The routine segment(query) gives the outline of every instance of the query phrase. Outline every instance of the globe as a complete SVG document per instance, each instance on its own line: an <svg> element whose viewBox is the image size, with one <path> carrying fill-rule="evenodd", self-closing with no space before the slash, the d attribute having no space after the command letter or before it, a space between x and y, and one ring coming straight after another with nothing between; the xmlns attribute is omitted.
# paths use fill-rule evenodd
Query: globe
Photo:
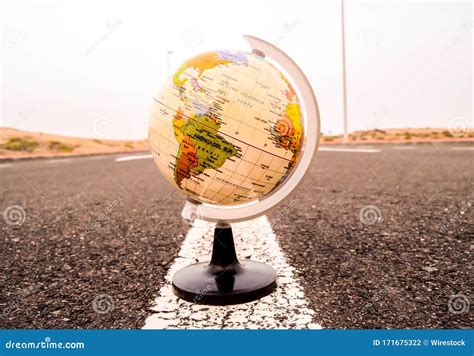
<svg viewBox="0 0 474 356"><path fill-rule="evenodd" d="M258 200L270 194L286 179L300 159L304 135L303 117L298 95L288 79L278 68L257 53L247 53L239 51L224 50L200 54L184 62L164 85L159 94L154 100L149 129L149 143L155 162L166 179L195 202L227 206L246 203Z"/></svg>
<svg viewBox="0 0 474 356"><path fill-rule="evenodd" d="M319 141L319 114L316 100L308 79L292 59L274 45L252 36L244 36L252 49L251 53L226 50L203 53L182 64L154 99L149 131L149 143L155 162L166 179L187 196L181 215L185 221L197 227L204 227L201 222L215 223L211 262L195 263L177 271L172 278L173 293L182 299L199 304L224 305L249 302L263 297L275 290L277 274L274 269L263 263L246 259L242 262L238 261L231 224L256 218L273 209L278 209L301 181L310 166Z"/></svg>

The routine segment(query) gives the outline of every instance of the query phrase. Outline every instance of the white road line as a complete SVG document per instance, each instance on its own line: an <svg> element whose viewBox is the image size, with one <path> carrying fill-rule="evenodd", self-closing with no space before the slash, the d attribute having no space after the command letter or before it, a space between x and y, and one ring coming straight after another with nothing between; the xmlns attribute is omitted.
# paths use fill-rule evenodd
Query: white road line
<svg viewBox="0 0 474 356"><path fill-rule="evenodd" d="M107 157L108 156L102 155L91 155L93 156L88 156L87 159L94 160L103 159Z"/></svg>
<svg viewBox="0 0 474 356"><path fill-rule="evenodd" d="M450 149L457 150L474 150L474 147L453 147Z"/></svg>
<svg viewBox="0 0 474 356"><path fill-rule="evenodd" d="M207 261L211 254L213 230L214 224L198 221L196 225L189 230L178 255L165 278L165 283L162 287L152 309L156 312L146 319L144 329L199 329L203 328L220 329L250 329L303 328L320 329L320 325L313 323L314 311L309 308L303 289L295 277L294 273L295 269L289 265L281 250L267 218L263 216L258 219L243 223L233 224L234 239L240 259L248 258L270 264L278 273L278 286L275 292L259 300L245 304L226 306L218 306L198 305L181 300L172 293L171 286L171 280L174 273L178 270L192 263Z"/></svg>
<svg viewBox="0 0 474 356"><path fill-rule="evenodd" d="M72 160L70 159L51 159L46 161L47 164L51 164L64 163L69 162Z"/></svg>
<svg viewBox="0 0 474 356"><path fill-rule="evenodd" d="M12 165L10 163L6 163L4 164L0 164L0 168L8 167Z"/></svg>
<svg viewBox="0 0 474 356"><path fill-rule="evenodd" d="M149 159L154 157L150 154L146 154L148 155L136 155L126 156L120 157L115 159L116 162L120 162L134 160Z"/></svg>
<svg viewBox="0 0 474 356"><path fill-rule="evenodd" d="M397 146L393 146L392 149L399 150L415 150L416 148L412 146L401 146L395 145Z"/></svg>
<svg viewBox="0 0 474 356"><path fill-rule="evenodd" d="M347 152L366 153L377 153L382 151L378 149L366 148L352 148L332 147L323 147L318 147L318 151L335 152Z"/></svg>

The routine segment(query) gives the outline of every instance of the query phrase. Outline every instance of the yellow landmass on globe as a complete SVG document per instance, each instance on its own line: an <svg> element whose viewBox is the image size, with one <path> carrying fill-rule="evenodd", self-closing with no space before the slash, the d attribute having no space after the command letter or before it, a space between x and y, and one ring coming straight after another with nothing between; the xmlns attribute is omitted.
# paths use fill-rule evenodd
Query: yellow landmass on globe
<svg viewBox="0 0 474 356"><path fill-rule="evenodd" d="M301 117L299 104L295 103L288 103L284 112L277 122L276 122L274 130L272 130L272 134L276 146L283 148L286 150L290 150L293 154L292 158L290 162L290 166L294 165L300 151L302 142L303 128L301 124Z"/></svg>
<svg viewBox="0 0 474 356"><path fill-rule="evenodd" d="M181 75L189 68L195 68L198 72L197 78L198 76L199 78L206 69L210 69L222 64L226 64L233 63L229 60L219 58L218 53L214 52L208 52L196 57L192 58L187 61L182 65L180 67L173 76L173 80L179 89L189 78L185 78L181 79Z"/></svg>
<svg viewBox="0 0 474 356"><path fill-rule="evenodd" d="M218 120L209 115L194 115L185 121L182 113L178 111L173 122L175 136L179 144L179 148L176 159L175 168L175 181L181 189L181 182L194 176L198 176L203 173L205 169L218 169L223 165L227 158L237 155L238 149L234 145L223 138L218 132L221 125Z"/></svg>

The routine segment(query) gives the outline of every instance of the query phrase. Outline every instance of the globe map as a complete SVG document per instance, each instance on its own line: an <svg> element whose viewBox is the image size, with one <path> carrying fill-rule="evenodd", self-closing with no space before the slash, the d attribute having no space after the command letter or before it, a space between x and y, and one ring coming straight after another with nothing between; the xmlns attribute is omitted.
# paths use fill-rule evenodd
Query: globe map
<svg viewBox="0 0 474 356"><path fill-rule="evenodd" d="M202 54L188 60L182 65L164 86L154 101L149 130L149 144L156 163L164 176L174 185L189 197L199 202L223 205L241 204L259 199L270 193L284 181L300 157L303 138L303 120L297 95L287 78L272 64L256 54L237 51L216 51Z"/></svg>

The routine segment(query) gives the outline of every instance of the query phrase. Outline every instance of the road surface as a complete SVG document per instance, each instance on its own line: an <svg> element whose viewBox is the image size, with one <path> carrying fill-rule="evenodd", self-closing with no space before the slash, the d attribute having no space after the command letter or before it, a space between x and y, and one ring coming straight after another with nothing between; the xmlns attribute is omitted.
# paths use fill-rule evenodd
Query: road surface
<svg viewBox="0 0 474 356"><path fill-rule="evenodd" d="M165 182L148 155L114 155L78 158L28 161L0 164L1 249L0 328L138 328L185 327L247 328L473 328L472 298L473 201L474 145L446 144L325 147L294 196L277 211L259 219L234 227L240 256L272 263L279 273L279 288L274 295L248 305L229 307L204 307L175 300L167 283L174 270L190 262L207 259L212 225L198 221L193 228L183 223L179 215L185 199Z"/></svg>

